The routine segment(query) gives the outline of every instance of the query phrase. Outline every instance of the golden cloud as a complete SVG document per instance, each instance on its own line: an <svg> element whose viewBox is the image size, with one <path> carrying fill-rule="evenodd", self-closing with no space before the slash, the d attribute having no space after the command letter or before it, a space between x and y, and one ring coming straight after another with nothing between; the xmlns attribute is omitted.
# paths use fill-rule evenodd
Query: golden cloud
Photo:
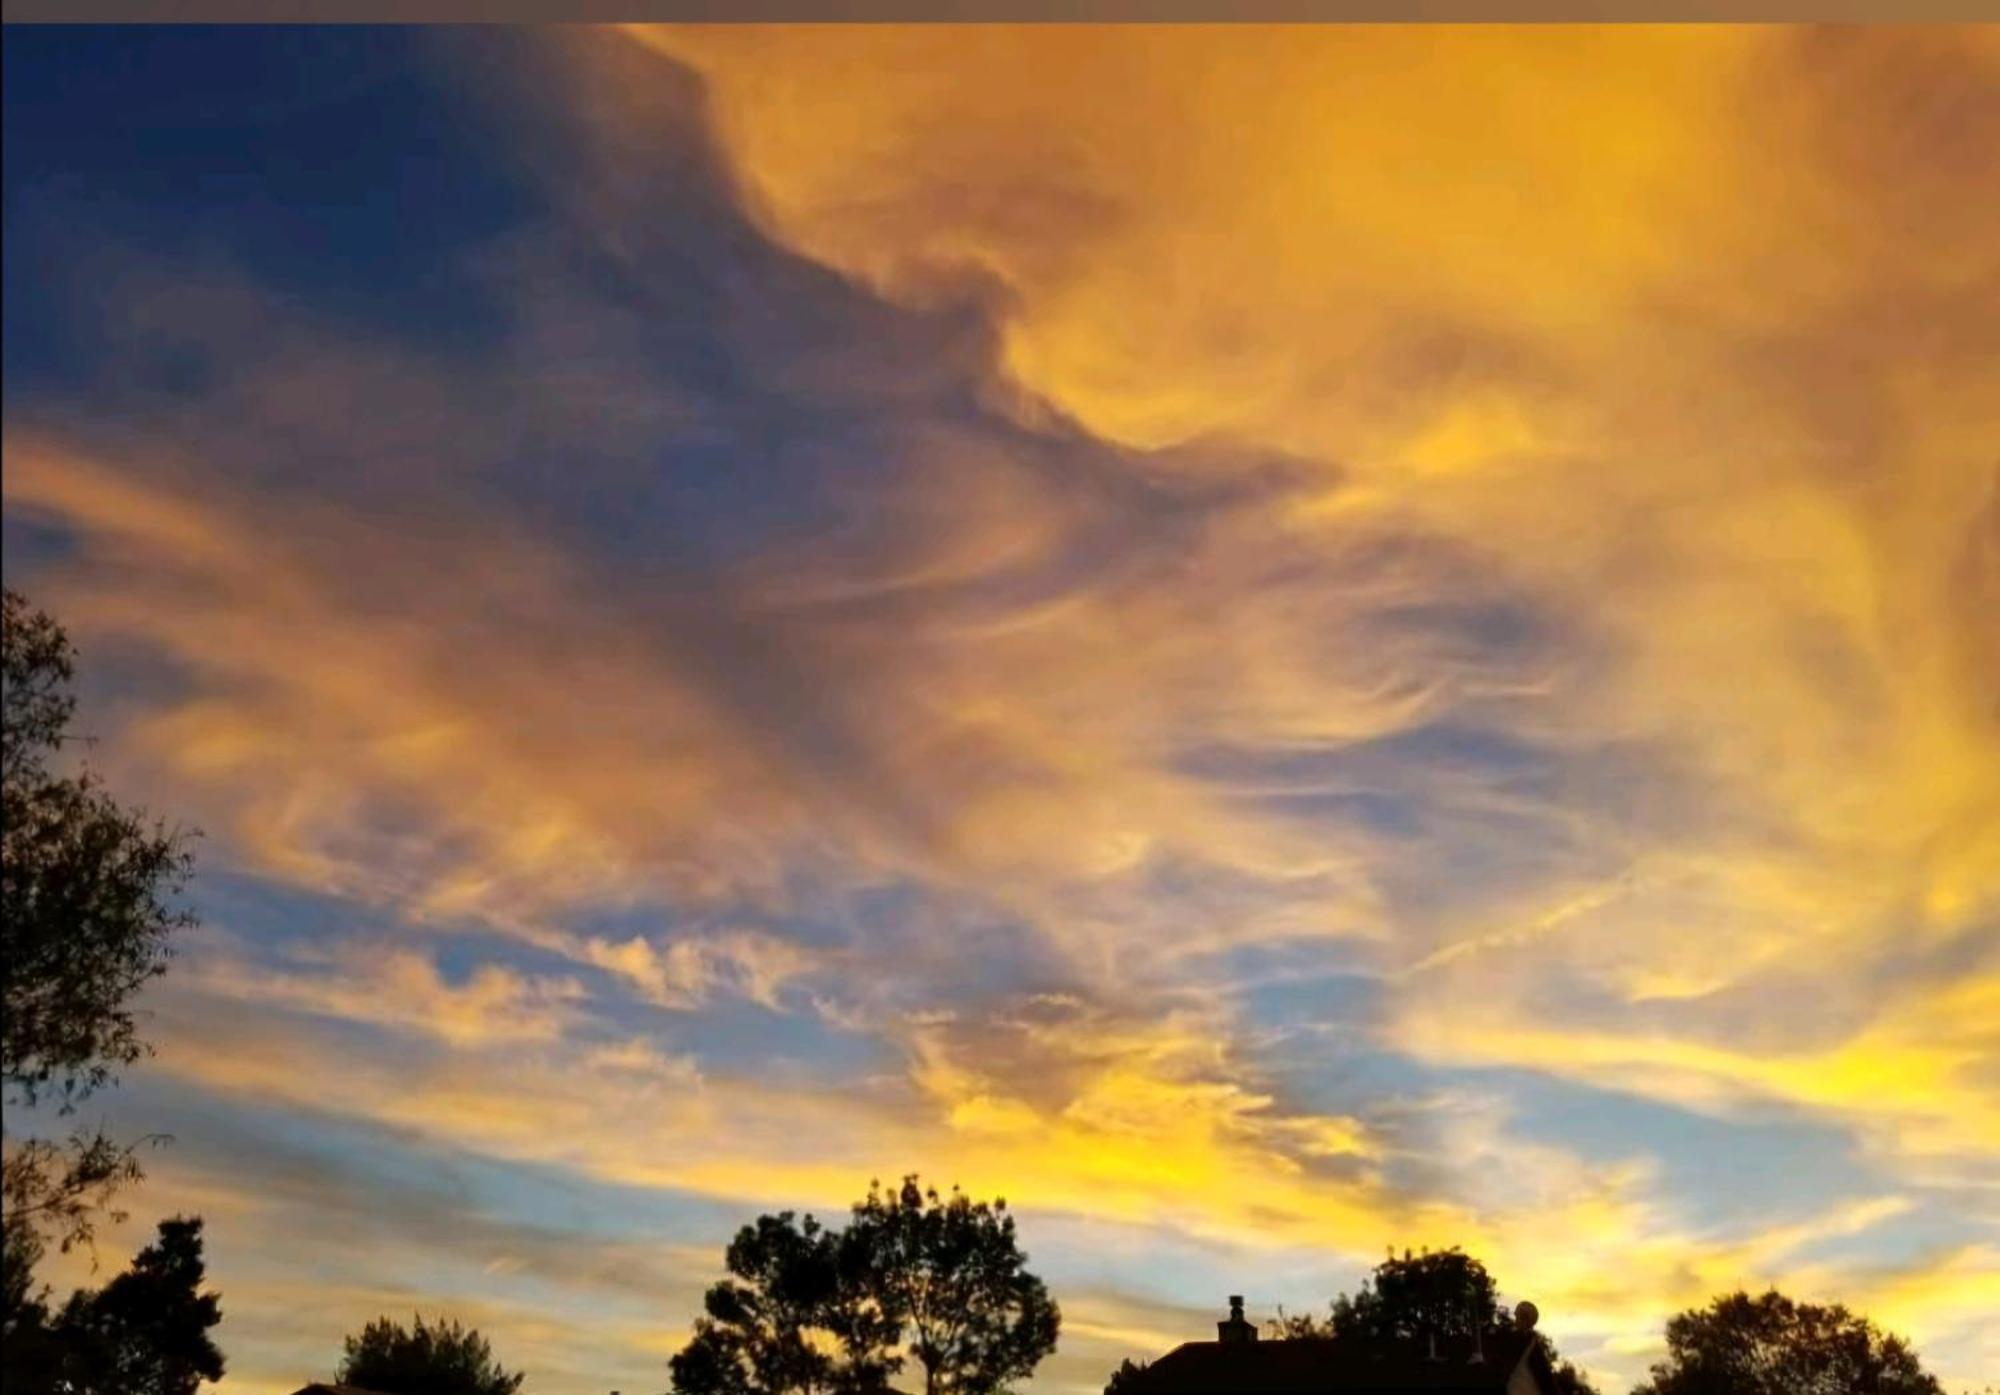
<svg viewBox="0 0 2000 1395"><path fill-rule="evenodd" d="M837 1090L726 1078L639 1037L576 1034L592 1007L506 968L452 986L412 953L350 966L353 983L219 977L200 991L269 994L255 1023L177 1014L164 1068L222 1095L363 1117L490 1154L722 1197L840 1204L888 1157L1059 1213L1200 1238L1372 1258L1383 1243L1468 1243L1625 1372L1669 1307L1767 1278L1861 1283L1896 1322L1966 1345L1994 1266L1980 1245L1876 1275L1816 1260L1813 1246L1897 1224L1907 1195L1987 1196L2000 1149L1995 920L2000 902L2000 482L1992 456L2000 203L1976 153L2000 146L1992 40L1960 31L911 28L651 29L563 44L602 120L564 215L643 268L648 242L612 219L645 181L646 82L693 66L745 194L774 238L906 307L992 316L993 362L952 360L1010 436L926 418L870 463L862 525L636 592L468 486L501 434L490 391L312 324L233 382L222 415L342 440L318 404L398 394L470 436L366 441L378 471L439 455L450 499L374 515L250 466L257 441L170 448L9 433L7 503L75 536L48 596L81 636L164 657L181 685L139 701L105 754L164 807L192 807L256 871L441 926L478 919L682 1011L723 987L780 1010L808 996L901 1054L902 1072ZM1595 1165L1516 1135L1504 1109L1444 1110L1448 1165L1406 1189L1402 1140L1367 1106L1305 1106L1276 1083L1253 995L1286 969L1366 977L1380 998L1327 1028L1440 1067L1519 1069L1737 1119L1803 1114L1860 1138L1895 1190L1727 1236L1704 1231L1644 1167ZM519 370L543 427L600 421L615 444L700 415L627 367L590 389L545 372L624 324L544 301L523 304ZM439 1028L416 1068L340 1054L312 1024L329 1013L398 1028L435 1011ZM837 922L837 950L734 927L743 902ZM474 1059L488 1017L518 1010L534 1027L504 1081ZM893 885L934 897L908 927L871 920L841 897ZM1071 996L1025 1009L987 974L1000 958ZM598 933L574 918L670 907L685 927Z"/></svg>

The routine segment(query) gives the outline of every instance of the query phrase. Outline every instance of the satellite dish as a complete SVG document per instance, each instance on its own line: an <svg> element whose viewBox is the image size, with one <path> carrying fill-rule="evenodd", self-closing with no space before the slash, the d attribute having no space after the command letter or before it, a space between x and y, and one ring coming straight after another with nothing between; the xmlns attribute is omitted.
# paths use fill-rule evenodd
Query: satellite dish
<svg viewBox="0 0 2000 1395"><path fill-rule="evenodd" d="M1539 1311L1533 1302L1521 1301L1514 1309L1515 1322L1518 1329L1525 1332L1534 1330L1539 1317Z"/></svg>

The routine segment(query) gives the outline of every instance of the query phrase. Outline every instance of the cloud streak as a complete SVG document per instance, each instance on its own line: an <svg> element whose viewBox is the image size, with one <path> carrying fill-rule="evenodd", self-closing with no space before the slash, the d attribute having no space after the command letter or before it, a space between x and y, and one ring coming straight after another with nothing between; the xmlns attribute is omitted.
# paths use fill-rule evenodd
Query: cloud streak
<svg viewBox="0 0 2000 1395"><path fill-rule="evenodd" d="M208 829L210 865L267 897L179 963L157 1001L160 1081L247 1117L384 1131L405 1147L705 1204L842 1206L870 1176L911 1168L1011 1196L1050 1236L1055 1278L1092 1295L1054 1385L1093 1387L1132 1341L1194 1324L1224 1268L1298 1286L1271 1300L1312 1307L1390 1244L1470 1244L1607 1380L1637 1375L1666 1312L1731 1284L1775 1281L1875 1304L1968 1378L1990 1357L1976 1318L1995 1278L2000 966L2000 492L1989 415L2000 212L1969 153L2000 138L1990 41L1961 31L1618 30L725 28L428 39L413 72L488 134L454 180L534 190L438 268L477 331L371 311L239 252L138 249L104 225L19 221L10 238L72 268L58 318L91 348L81 387L9 390L9 549L84 645L101 760L117 784ZM1730 1215L1736 1182L1676 1162L1677 1128L1721 1128L1754 1174L1777 1128L1820 1129L1836 1157L1777 1214ZM578 1383L602 1374L521 1292L474 1289L486 1319ZM351 1306L449 1291L464 1266L407 1284L356 1246L338 1261ZM261 1252L240 1321L276 1354L289 1273ZM624 1311L602 1342L656 1362L681 1318ZM550 1269L532 1301L585 1313L595 1280ZM302 945L287 924L309 898L339 907L342 929ZM1609 1147L1588 1120L1615 1105L1648 1123Z"/></svg>

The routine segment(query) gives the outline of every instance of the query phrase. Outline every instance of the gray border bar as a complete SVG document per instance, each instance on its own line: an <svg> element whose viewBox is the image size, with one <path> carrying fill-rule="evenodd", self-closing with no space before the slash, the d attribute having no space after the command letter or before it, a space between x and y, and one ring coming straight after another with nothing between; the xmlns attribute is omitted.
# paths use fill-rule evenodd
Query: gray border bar
<svg viewBox="0 0 2000 1395"><path fill-rule="evenodd" d="M274 0L3 0L0 11L7 23L591 23L653 21L716 22L1469 22L1861 22L2000 23L2000 0L1329 0L566 0Z"/></svg>

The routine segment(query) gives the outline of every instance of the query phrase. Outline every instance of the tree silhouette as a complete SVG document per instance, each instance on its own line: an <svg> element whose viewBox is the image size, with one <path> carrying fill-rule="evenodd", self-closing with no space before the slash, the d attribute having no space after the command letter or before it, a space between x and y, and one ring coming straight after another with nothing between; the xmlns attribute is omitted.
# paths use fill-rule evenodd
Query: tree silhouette
<svg viewBox="0 0 2000 1395"><path fill-rule="evenodd" d="M976 1203L955 1189L947 1198L920 1186L912 1174L893 1192L872 1183L868 1196L856 1206L848 1240L861 1254L860 1266L885 1317L911 1335L910 1351L924 1367L926 1395L991 1395L1026 1377L1056 1346L1061 1314L1042 1281L1027 1271L1004 1200Z"/></svg>
<svg viewBox="0 0 2000 1395"><path fill-rule="evenodd" d="M57 774L49 763L69 743L77 656L61 626L8 587L0 604L0 901L0 1092L9 1109L53 1099L62 1114L145 1052L128 1005L133 992L165 966L169 937L193 918L169 904L191 867L185 838L117 804L87 769ZM76 1346L97 1330L73 1299L60 1324L51 1322L45 1289L35 1289L34 1272L51 1240L62 1249L90 1241L96 1220L119 1189L140 1175L137 1153L101 1132L77 1130L65 1140L8 1135L0 1170L0 1302L0 1363L9 1389L33 1389L53 1379L51 1361L81 1361ZM120 1293L149 1280L138 1272ZM148 1263L173 1257L148 1250Z"/></svg>
<svg viewBox="0 0 2000 1395"><path fill-rule="evenodd" d="M1028 1374L1055 1345L1061 1315L1040 1279L1028 1273L1003 1201L976 1203L955 1190L948 1199L921 1188L913 1175L892 1193L874 1182L845 1230L828 1230L810 1216L766 1215L739 1231L724 1256L731 1277L709 1288L692 1339L669 1363L675 1395L810 1395L878 1391L904 1366L903 1340L924 1370L926 1395L994 1395Z"/></svg>
<svg viewBox="0 0 2000 1395"><path fill-rule="evenodd" d="M901 1364L891 1351L896 1333L872 1299L855 1250L809 1215L800 1220L789 1211L763 1217L739 1230L724 1254L730 1278L717 1283L705 1294L705 1315L696 1321L693 1340L669 1361L673 1388L680 1395L816 1395L820 1392L878 1390Z"/></svg>
<svg viewBox="0 0 2000 1395"><path fill-rule="evenodd" d="M1332 1319L1317 1318L1310 1313L1288 1313L1280 1305L1275 1317L1266 1321L1264 1325L1270 1337L1275 1340L1316 1339L1333 1337Z"/></svg>
<svg viewBox="0 0 2000 1395"><path fill-rule="evenodd" d="M1115 1370L1104 1388L1104 1395L1120 1395L1131 1388L1132 1383L1145 1372L1148 1363L1131 1361L1128 1357L1122 1361L1119 1367Z"/></svg>
<svg viewBox="0 0 2000 1395"><path fill-rule="evenodd" d="M128 1268L96 1292L77 1291L52 1325L33 1335L39 1358L18 1393L51 1389L66 1395L193 1395L203 1381L220 1380L225 1364L208 1331L222 1321L218 1294L201 1291L205 1276L200 1218L175 1218L160 1222L157 1239L138 1253Z"/></svg>
<svg viewBox="0 0 2000 1395"><path fill-rule="evenodd" d="M1423 1341L1434 1335L1441 1339L1464 1338L1507 1325L1509 1319L1497 1300L1496 1285L1482 1263L1456 1248L1412 1255L1407 1249L1400 1259L1391 1254L1351 1296L1343 1294L1333 1300L1330 1327L1335 1335L1354 1335L1380 1341Z"/></svg>
<svg viewBox="0 0 2000 1395"><path fill-rule="evenodd" d="M33 1264L40 1254L39 1240L30 1229L21 1232L26 1243L16 1244L14 1228L9 1228L4 1279L4 1315L0 1315L0 1388L12 1395L38 1395L55 1391L61 1375L62 1349L60 1339L50 1322L45 1292L33 1287Z"/></svg>
<svg viewBox="0 0 2000 1395"><path fill-rule="evenodd" d="M1816 1395L1943 1395L1939 1382L1925 1372L1910 1346L1842 1306L1798 1303L1773 1290L1754 1298L1743 1291L1717 1298L1705 1309L1685 1311L1667 1324L1668 1358L1652 1368L1649 1381L1635 1388L1633 1395L1787 1395L1808 1390Z"/></svg>
<svg viewBox="0 0 2000 1395"><path fill-rule="evenodd" d="M169 936L192 920L170 904L191 866L184 838L113 802L87 768L65 776L50 764L72 737L74 650L59 624L9 587L0 601L0 912L0 1093L9 1109L53 1098L63 1114L145 1052L127 1003L140 985L163 970ZM91 1240L95 1221L119 1188L141 1175L136 1153L103 1133L76 1131L65 1141L8 1135L0 1168L0 1361L10 1390L39 1381L54 1342L44 1290L36 1289L32 1276L51 1239L61 1250Z"/></svg>
<svg viewBox="0 0 2000 1395"><path fill-rule="evenodd" d="M102 1131L76 1133L62 1145L41 1138L10 1140L0 1181L0 1201L6 1212L0 1233L0 1292L4 1292L4 1325L8 1332L39 1299L31 1278L46 1249L45 1230L57 1233L63 1248L92 1239L96 1214L107 1209L116 1190L142 1175L133 1148L119 1145ZM113 1220L124 1220L124 1212L109 1211Z"/></svg>
<svg viewBox="0 0 2000 1395"><path fill-rule="evenodd" d="M1491 1333L1507 1330L1513 1323L1498 1300L1496 1283L1480 1261L1455 1248L1413 1254L1407 1248L1400 1258L1391 1253L1352 1296L1343 1294L1332 1300L1330 1318L1323 1329L1314 1332L1310 1319L1290 1319L1304 1329L1281 1335L1351 1335L1375 1341L1426 1343L1433 1334L1440 1340L1468 1340L1476 1332ZM1535 1339L1553 1374L1558 1395L1595 1395L1594 1389L1575 1366L1561 1359L1549 1337L1538 1332Z"/></svg>
<svg viewBox="0 0 2000 1395"><path fill-rule="evenodd" d="M168 936L192 919L169 905L191 866L184 838L113 802L87 769L68 776L50 772L49 758L72 740L74 651L60 625L8 588L0 621L0 671L4 671L4 725L0 727L0 801L4 801L4 829L0 831L0 987L4 988L4 1022L0 1024L0 1072L10 1097L31 1103L47 1092L70 1104L145 1052L126 1002L143 983L163 970Z"/></svg>
<svg viewBox="0 0 2000 1395"><path fill-rule="evenodd" d="M497 1362L486 1339L476 1330L465 1328L455 1321L427 1323L419 1313L408 1330L385 1316L369 1323L359 1335L345 1338L345 1354L335 1381L388 1395L514 1395L524 1381L523 1373L508 1373Z"/></svg>

